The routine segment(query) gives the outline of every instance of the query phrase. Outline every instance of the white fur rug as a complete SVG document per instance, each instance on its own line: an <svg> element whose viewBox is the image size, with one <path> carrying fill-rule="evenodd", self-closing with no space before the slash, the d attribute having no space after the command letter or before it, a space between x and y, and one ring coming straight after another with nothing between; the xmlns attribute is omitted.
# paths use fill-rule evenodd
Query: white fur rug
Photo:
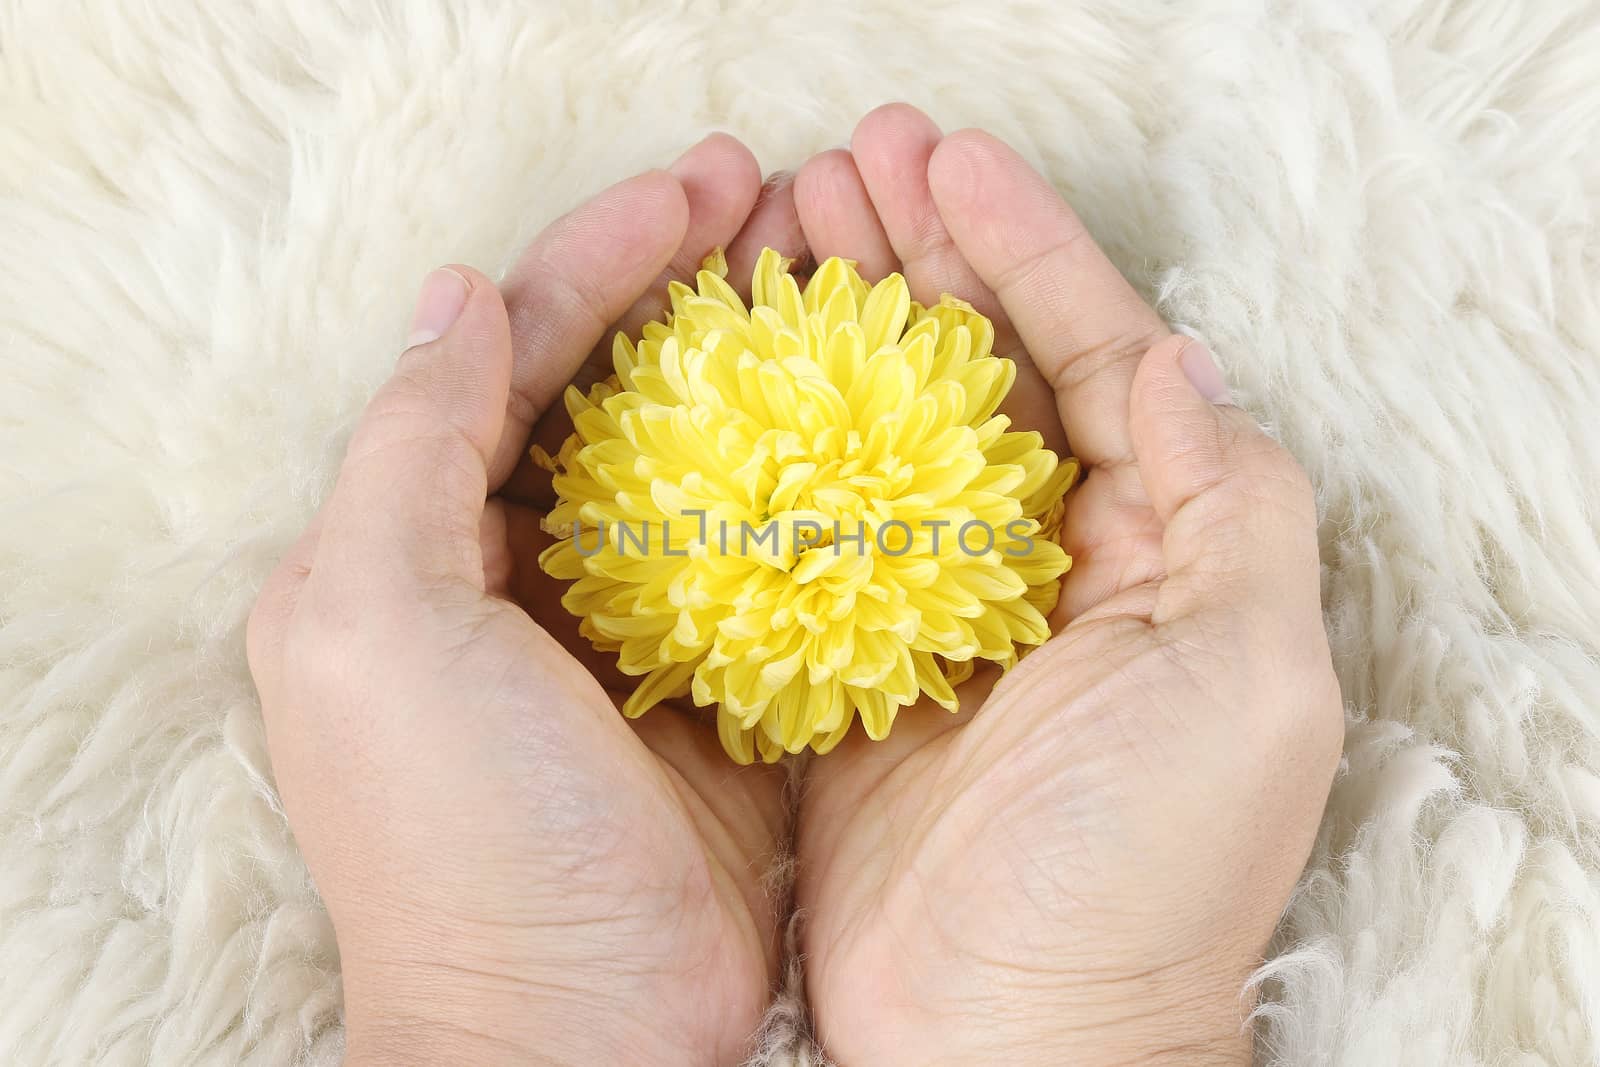
<svg viewBox="0 0 1600 1067"><path fill-rule="evenodd" d="M1574 1065L1600 1062L1600 199L1600 16L1591 0L1275 0L1045 0L479 2L222 4L201 0L74 5L8 0L0 8L0 1056L4 1064L334 1064L342 1048L335 942L275 802L241 632L255 587L323 494L354 415L394 361L418 280L437 262L501 266L540 225L601 184L669 159L710 127L735 131L774 169L841 141L872 104L905 97L945 124L989 126L1048 169L1135 282L1215 345L1239 394L1299 455L1320 487L1328 621L1349 705L1348 754L1313 862L1263 975L1262 1060L1293 1065ZM768 1063L812 1062L792 1009L769 1027Z"/></svg>

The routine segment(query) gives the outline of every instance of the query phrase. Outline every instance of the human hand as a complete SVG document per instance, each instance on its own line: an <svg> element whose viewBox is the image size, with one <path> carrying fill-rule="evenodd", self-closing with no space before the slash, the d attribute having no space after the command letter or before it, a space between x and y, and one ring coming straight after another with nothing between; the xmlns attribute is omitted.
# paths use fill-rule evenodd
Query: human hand
<svg viewBox="0 0 1600 1067"><path fill-rule="evenodd" d="M732 138L712 136L672 166L617 185L554 224L530 246L500 291L467 267L431 274L418 307L415 339L357 427L331 498L267 583L250 618L247 650L261 699L275 777L298 842L335 925L343 965L349 1062L737 1063L769 997L777 950L775 905L760 880L786 830L779 768L732 766L711 731L682 709L661 708L635 723L617 714L618 696L574 657L589 652L533 561L548 539L537 527L549 485L523 461L531 431L570 379L609 360L610 322L631 329L662 311L667 277L690 277L712 247L725 246L746 277L762 245L793 245L798 233L786 188L759 204L756 160ZM561 436L560 415L551 415L537 433Z"/></svg>
<svg viewBox="0 0 1600 1067"><path fill-rule="evenodd" d="M808 768L796 838L808 990L822 1043L841 1064L1040 1063L1246 1063L1250 1052L1241 993L1306 860L1341 747L1341 702L1321 621L1314 503L1305 474L1226 397L1221 377L1202 345L1172 334L1105 258L1069 207L1010 149L982 132L942 135L922 113L898 104L873 112L857 128L850 152L824 153L796 175L796 206L814 257L855 257L870 280L901 269L918 301L956 292L996 320L996 352L1020 364L1010 415L1060 447L1063 425L1088 475L1069 497L1062 541L1074 558L1053 623L1060 631L1002 680L980 673L964 689L956 716L926 702L903 710L888 739L871 743L858 731Z"/></svg>

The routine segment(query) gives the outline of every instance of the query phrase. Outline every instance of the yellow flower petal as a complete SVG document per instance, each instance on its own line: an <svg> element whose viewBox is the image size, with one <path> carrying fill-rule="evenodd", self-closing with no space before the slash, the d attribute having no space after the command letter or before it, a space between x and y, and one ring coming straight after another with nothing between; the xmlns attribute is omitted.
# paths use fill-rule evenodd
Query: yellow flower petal
<svg viewBox="0 0 1600 1067"><path fill-rule="evenodd" d="M726 280L726 258L715 250L690 286L670 285L671 315L612 342L614 377L564 398L575 429L556 457L535 449L534 460L552 473L557 500L543 524L558 540L538 557L542 568L569 584L561 604L580 618L579 632L641 681L622 709L630 717L681 696L718 708L718 736L735 762L775 761L807 747L825 754L859 724L871 739L886 737L899 711L924 695L949 710L978 657L1005 666L1049 636L1047 618L1070 560L1055 541L1077 464L1048 452L1037 433L1012 431L996 410L1015 379L1015 365L992 355L993 324L954 296L923 308L897 273L870 287L849 260L829 259L800 287L781 254L767 248L757 260L748 308Z"/></svg>

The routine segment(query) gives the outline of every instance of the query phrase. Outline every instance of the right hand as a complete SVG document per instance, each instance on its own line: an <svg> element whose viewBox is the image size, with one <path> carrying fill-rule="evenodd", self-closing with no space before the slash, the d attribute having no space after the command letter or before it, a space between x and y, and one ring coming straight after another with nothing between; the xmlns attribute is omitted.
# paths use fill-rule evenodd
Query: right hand
<svg viewBox="0 0 1600 1067"><path fill-rule="evenodd" d="M423 290L411 344L357 426L331 498L266 584L250 618L247 653L261 699L274 775L299 845L335 925L343 970L350 1063L738 1063L763 1013L776 974L779 914L761 879L787 833L779 767L734 767L697 715L667 706L629 722L615 708L634 683L586 668L591 653L536 564L549 485L523 461L535 425L575 375L605 365L613 322L631 330L661 312L668 277L690 277L711 248L725 244L745 275L762 244L794 242L793 203L782 190L759 207L756 160L732 138L712 136L673 165L617 185L552 225L524 254L501 291L468 267L434 273ZM560 438L559 419L540 431Z"/></svg>

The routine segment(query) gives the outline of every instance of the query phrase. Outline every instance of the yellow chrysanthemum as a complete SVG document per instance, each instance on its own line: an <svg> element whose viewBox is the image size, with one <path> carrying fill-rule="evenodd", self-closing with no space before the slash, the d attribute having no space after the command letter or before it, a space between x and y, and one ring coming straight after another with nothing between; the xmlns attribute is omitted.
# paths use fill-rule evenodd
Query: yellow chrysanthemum
<svg viewBox="0 0 1600 1067"><path fill-rule="evenodd" d="M1021 647L1040 644L1069 559L1055 542L1064 493L1077 470L995 411L1014 380L1014 364L991 354L993 325L969 305L948 295L930 309L916 304L898 273L869 288L846 259L828 259L802 289L781 256L769 248L757 262L749 310L728 283L721 253L708 257L694 289L674 283L667 321L647 324L637 347L619 333L614 344L615 375L585 395L569 388L565 400L576 430L555 459L535 453L554 473L558 502L546 525L562 539L539 557L548 574L573 581L562 600L597 649L618 652L621 671L644 677L622 710L631 717L686 693L700 706L718 705L719 736L740 763L837 745L857 715L871 739L885 737L899 709L924 694L954 710L954 686L971 675L975 658L1012 666Z"/></svg>

